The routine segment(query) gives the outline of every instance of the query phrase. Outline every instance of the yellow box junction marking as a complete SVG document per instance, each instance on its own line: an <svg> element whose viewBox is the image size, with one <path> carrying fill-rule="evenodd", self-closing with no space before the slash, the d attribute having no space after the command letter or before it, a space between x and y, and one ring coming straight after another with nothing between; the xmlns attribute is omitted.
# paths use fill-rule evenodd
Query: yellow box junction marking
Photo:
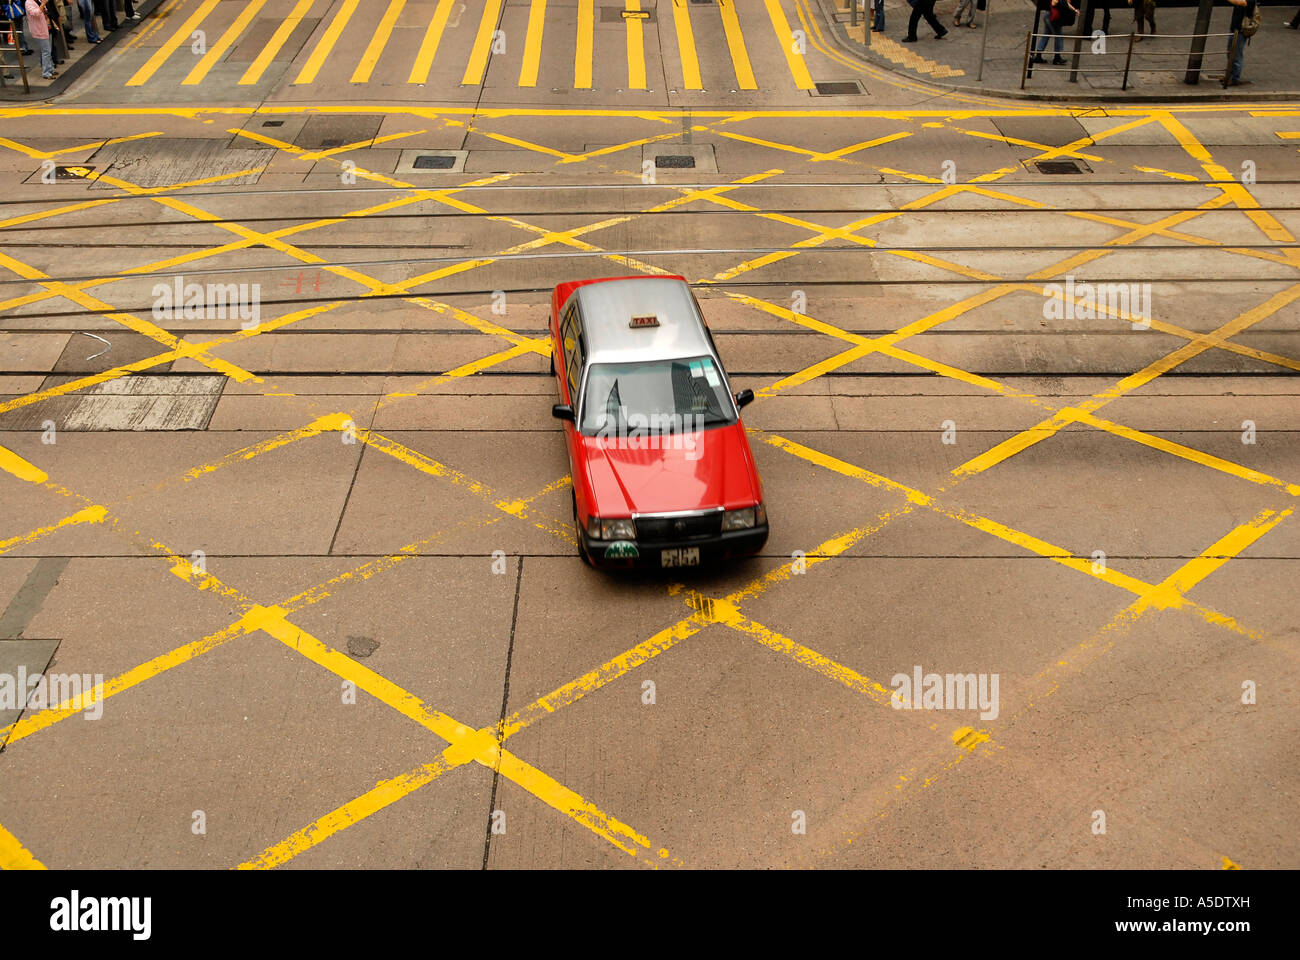
<svg viewBox="0 0 1300 960"><path fill-rule="evenodd" d="M1128 579L1118 581L1114 584L1143 593L1136 602L1144 605L1161 607L1180 602L1178 598L1188 587L1201 579L1227 559L1222 555L1231 550L1234 554L1273 527L1292 511L1288 510L1277 514L1267 512L1223 539L1173 577L1153 588ZM728 608L724 601L708 601L709 612L708 621L734 625L734 611ZM984 519L957 515L956 518L1001 536L1016 535L1015 531ZM882 478L877 479L908 496L911 502L928 506L932 505L928 496L893 483ZM1031 539L1023 544L1033 549L1050 551L1055 549ZM1210 621L1231 627L1236 626L1226 618L1210 619L1210 611L1202 611ZM1212 338L1206 338L1201 349L1220 345L1212 342ZM954 741L968 741L969 734L954 737ZM849 541L842 538L838 543L845 544ZM1053 559L1065 559L1053 555ZM780 582L779 578L768 582Z"/></svg>

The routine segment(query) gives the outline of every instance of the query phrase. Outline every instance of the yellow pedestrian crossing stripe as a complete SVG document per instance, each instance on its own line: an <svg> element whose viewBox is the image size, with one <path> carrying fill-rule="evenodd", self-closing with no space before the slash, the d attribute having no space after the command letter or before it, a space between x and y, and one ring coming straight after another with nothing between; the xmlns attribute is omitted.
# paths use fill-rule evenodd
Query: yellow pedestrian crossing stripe
<svg viewBox="0 0 1300 960"><path fill-rule="evenodd" d="M307 84L314 81L344 30L361 0L344 0L342 4L321 39L312 52L301 72L293 82L295 84Z"/></svg>
<svg viewBox="0 0 1300 960"><path fill-rule="evenodd" d="M307 15L316 0L298 0L296 7L277 29L270 40L238 82L238 85L249 85L256 84L297 27Z"/></svg>
<svg viewBox="0 0 1300 960"><path fill-rule="evenodd" d="M165 65L191 64L180 85L195 86L229 75L215 70L254 31L274 30L236 83L246 87L266 80L273 62L293 61L291 83L299 87L348 77L354 85L405 74L409 85L427 85L432 77L459 76L461 86L483 86L499 61L510 72L517 60L519 88L537 87L543 74L557 88L571 79L574 90L592 90L597 82L645 91L661 73L647 64L662 51L665 68L661 82L690 91L704 91L707 83L747 91L759 90L751 49L775 72L763 78L771 86L810 90L815 86L805 60L803 32L792 29L782 0L716 0L711 4L693 4L688 0L622 0L621 9L607 3L598 12L596 0L485 0L471 5L455 0L248 0L240 7L217 0L185 0L191 14L168 19L180 25L125 82L128 87L163 81L158 75ZM302 49L286 48L310 16L311 36L293 42ZM412 61L409 46L398 51L400 38L422 38ZM703 70L698 52L726 48L728 56L706 57ZM572 74L563 66L552 76L556 64L572 55ZM618 16L596 16L611 6ZM609 58L623 62L610 73ZM658 16L671 17L671 24L659 25ZM504 24L514 24L508 37Z"/></svg>

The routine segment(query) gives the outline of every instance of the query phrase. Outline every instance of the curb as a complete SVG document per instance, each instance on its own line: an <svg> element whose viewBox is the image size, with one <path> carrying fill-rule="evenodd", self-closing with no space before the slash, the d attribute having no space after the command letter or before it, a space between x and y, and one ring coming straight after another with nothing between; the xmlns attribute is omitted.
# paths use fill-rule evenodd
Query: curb
<svg viewBox="0 0 1300 960"><path fill-rule="evenodd" d="M843 24L835 20L835 14L842 12L836 9L832 0L816 0L835 42L847 55L906 80L923 83L954 92L1008 99L1068 104L1073 102L1119 104L1163 104L1187 102L1236 102L1267 103L1273 101L1291 102L1300 100L1300 91L1270 91L1206 93L1202 92L1189 93L1172 98L1167 95L1132 94L1121 91L1113 93L1041 93L996 87L954 83L901 71L896 63L873 55L869 48L849 38Z"/></svg>
<svg viewBox="0 0 1300 960"><path fill-rule="evenodd" d="M76 62L65 69L50 86L24 94L7 87L0 89L0 102L42 102L52 100L59 96L92 65L141 27L147 23L147 18L166 0L142 0L137 6L137 14L142 19L130 22L129 28L107 32L97 44ZM78 11L74 33L80 30L82 43L87 43Z"/></svg>

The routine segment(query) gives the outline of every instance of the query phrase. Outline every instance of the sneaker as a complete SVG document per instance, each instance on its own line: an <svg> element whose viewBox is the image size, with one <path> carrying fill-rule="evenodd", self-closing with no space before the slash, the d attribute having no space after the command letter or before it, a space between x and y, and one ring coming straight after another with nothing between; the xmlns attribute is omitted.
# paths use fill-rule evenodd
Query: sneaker
<svg viewBox="0 0 1300 960"><path fill-rule="evenodd" d="M976 29L977 27L976 23L972 21L965 25L972 29Z"/></svg>
<svg viewBox="0 0 1300 960"><path fill-rule="evenodd" d="M128 19L134 21L138 21L142 18L137 14L132 14Z"/></svg>

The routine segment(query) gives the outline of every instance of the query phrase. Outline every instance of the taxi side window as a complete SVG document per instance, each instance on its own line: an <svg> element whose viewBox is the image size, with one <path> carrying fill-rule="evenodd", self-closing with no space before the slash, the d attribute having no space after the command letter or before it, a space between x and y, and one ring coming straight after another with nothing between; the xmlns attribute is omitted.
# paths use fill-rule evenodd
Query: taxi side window
<svg viewBox="0 0 1300 960"><path fill-rule="evenodd" d="M569 402L576 407L578 400L578 387L582 364L582 355L580 343L580 331L574 306L570 305L563 316L561 324L565 362L565 372L569 387Z"/></svg>

